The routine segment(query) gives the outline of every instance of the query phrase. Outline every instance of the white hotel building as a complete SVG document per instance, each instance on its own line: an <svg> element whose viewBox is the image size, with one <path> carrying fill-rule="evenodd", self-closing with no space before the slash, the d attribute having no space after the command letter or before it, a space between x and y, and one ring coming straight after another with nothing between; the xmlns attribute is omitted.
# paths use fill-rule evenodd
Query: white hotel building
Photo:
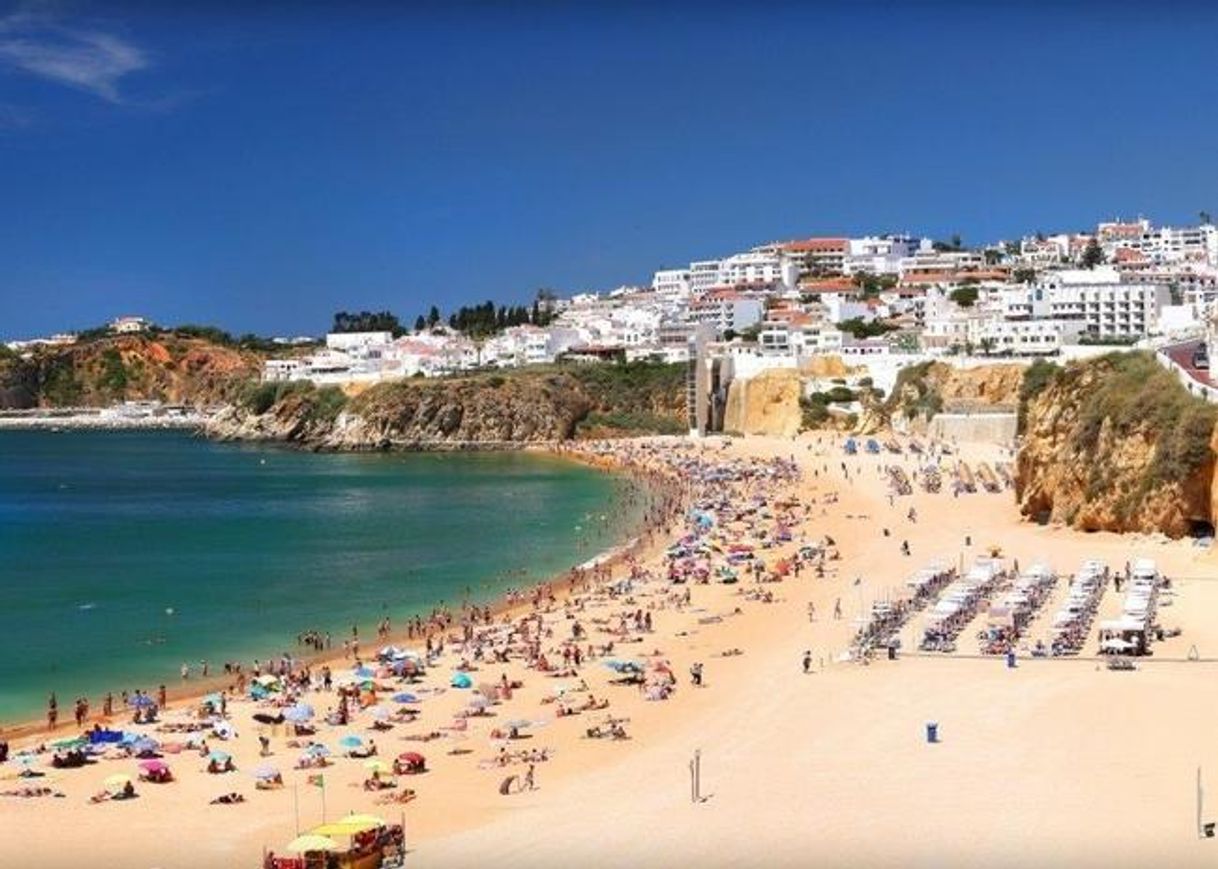
<svg viewBox="0 0 1218 869"><path fill-rule="evenodd" d="M1046 273L1038 283L1027 288L1019 310L1030 313L1033 319L1048 319L1078 322L1084 334L1097 338L1143 337L1157 331L1161 309L1170 302L1170 291L1165 285L1124 283L1115 268L1103 267L1090 270L1065 270Z"/></svg>

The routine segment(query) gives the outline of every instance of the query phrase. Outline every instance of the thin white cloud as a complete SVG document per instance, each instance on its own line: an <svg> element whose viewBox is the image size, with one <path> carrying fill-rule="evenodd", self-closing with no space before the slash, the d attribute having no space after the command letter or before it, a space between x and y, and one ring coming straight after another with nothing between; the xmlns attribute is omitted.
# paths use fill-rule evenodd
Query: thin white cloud
<svg viewBox="0 0 1218 869"><path fill-rule="evenodd" d="M148 67L150 62L146 54L138 47L118 37L103 32L66 28L27 13L19 12L0 20L0 63L14 69L93 94L109 102L118 104L125 101L120 86L124 77Z"/></svg>

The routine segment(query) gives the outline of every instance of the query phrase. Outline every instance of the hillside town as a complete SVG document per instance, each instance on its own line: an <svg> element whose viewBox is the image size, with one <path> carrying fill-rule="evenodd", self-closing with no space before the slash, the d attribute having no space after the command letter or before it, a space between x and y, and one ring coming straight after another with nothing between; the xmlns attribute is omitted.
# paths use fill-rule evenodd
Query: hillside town
<svg viewBox="0 0 1218 869"><path fill-rule="evenodd" d="M764 360L765 367L797 365L803 357L827 354L876 362L889 355L1057 356L1069 347L1131 345L1149 338L1196 335L1218 291L1218 228L1204 215L1200 226L1155 226L1148 220L1100 222L1093 233L1042 234L972 249L956 238L944 243L911 236L821 237L764 243L743 252L656 271L649 286L628 286L546 300L547 324L516 324L477 338L437 322L398 336L390 332L331 332L320 350L267 361L267 380L309 379L317 383L370 382L412 376L433 377L484 367L508 368L567 360L688 361L694 336L703 335L720 354Z"/></svg>
<svg viewBox="0 0 1218 869"><path fill-rule="evenodd" d="M730 359L735 378L768 368L799 367L809 358L829 354L865 364L880 377L916 359L986 357L1032 358L1089 355L1105 348L1200 337L1218 289L1218 228L1204 211L1197 226L1157 226L1146 218L1101 222L1089 233L1036 234L978 247L903 234L856 237L816 237L764 243L745 251L655 271L650 284L563 296L547 293L509 322L488 303L490 329L463 329L455 316L418 318L413 329L361 329L353 318L318 342L305 337L273 339L284 350L265 361L265 381L307 380L319 385L367 384L410 377L434 377L487 368L512 368L565 361L655 361L685 364L698 343L719 359ZM143 317L123 316L108 325L112 333L138 333L154 325ZM14 351L73 342L73 334L61 334L7 345Z"/></svg>

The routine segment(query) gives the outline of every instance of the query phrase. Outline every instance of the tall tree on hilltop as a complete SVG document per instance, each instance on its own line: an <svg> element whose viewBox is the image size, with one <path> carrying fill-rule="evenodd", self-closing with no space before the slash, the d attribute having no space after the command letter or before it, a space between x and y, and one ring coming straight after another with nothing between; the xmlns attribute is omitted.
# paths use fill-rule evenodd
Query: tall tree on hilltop
<svg viewBox="0 0 1218 869"><path fill-rule="evenodd" d="M1081 258L1081 264L1088 269L1093 269L1097 266L1105 262L1105 256L1097 238L1092 237L1085 248Z"/></svg>

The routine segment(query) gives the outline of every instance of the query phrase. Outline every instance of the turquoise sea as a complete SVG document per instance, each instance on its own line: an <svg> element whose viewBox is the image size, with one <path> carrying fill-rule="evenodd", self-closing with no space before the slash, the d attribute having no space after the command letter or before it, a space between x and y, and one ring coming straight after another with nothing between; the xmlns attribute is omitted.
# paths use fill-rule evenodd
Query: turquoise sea
<svg viewBox="0 0 1218 869"><path fill-rule="evenodd" d="M337 647L356 621L367 646L383 613L400 625L408 613L426 613L440 601L489 600L507 588L540 580L582 562L626 537L644 515L646 495L633 482L551 457L522 454L313 454L268 447L212 443L181 432L0 432L0 721L41 715L49 690L57 691L62 709L75 695L100 693L176 684L180 664L263 658L296 649L296 633L309 628L332 632Z"/></svg>

